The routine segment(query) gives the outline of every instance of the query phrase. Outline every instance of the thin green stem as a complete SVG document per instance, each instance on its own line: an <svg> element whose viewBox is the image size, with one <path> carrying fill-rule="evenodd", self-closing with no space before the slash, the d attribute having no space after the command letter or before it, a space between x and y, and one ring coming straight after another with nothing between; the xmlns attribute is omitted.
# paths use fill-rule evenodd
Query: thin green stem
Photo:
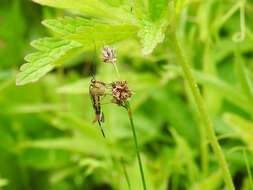
<svg viewBox="0 0 253 190"><path fill-rule="evenodd" d="M133 120L132 113L129 102L126 102L126 107L127 109L130 122L133 135L135 146L138 162L140 172L143 186L143 189L146 190L146 184L144 175L144 171L143 170L141 158L139 149L138 144L136 133Z"/></svg>
<svg viewBox="0 0 253 190"><path fill-rule="evenodd" d="M131 190L131 186L128 174L126 169L125 164L123 157L121 157L121 161L123 169L124 174L128 187L129 190Z"/></svg>
<svg viewBox="0 0 253 190"><path fill-rule="evenodd" d="M253 190L253 184L252 175L249 162L248 160L247 153L244 147L243 152L244 158L246 165L247 170L249 179L250 188Z"/></svg>
<svg viewBox="0 0 253 190"><path fill-rule="evenodd" d="M186 63L186 60L179 45L176 34L177 33L173 32L172 36L174 48L178 58L179 63L181 66L185 76L185 78L189 86L194 97L195 102L199 112L202 118L204 126L205 126L206 133L208 134L211 144L213 150L218 160L220 166L222 170L225 181L226 184L229 190L235 190L231 175L229 171L228 166L223 153L216 136L211 121L207 112L201 95L197 84L194 78L190 68L189 64Z"/></svg>

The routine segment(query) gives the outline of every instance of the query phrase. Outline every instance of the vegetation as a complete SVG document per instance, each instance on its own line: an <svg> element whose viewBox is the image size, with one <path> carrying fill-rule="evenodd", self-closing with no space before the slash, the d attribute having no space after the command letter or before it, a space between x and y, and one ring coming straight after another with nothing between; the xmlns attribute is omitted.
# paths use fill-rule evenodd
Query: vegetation
<svg viewBox="0 0 253 190"><path fill-rule="evenodd" d="M253 190L252 168L253 164L253 71L252 65L253 49L253 2L244 0L103 0L16 0L1 0L0 7L0 136L0 189L7 190L82 190L137 190L141 189L154 190L218 190L222 189L235 190ZM92 77L107 83L126 80L132 96L125 103L112 101L114 96L109 94L101 100L105 119L103 128L107 138L102 137L98 124L92 122L95 116L89 93L89 87ZM103 62L101 51L105 45L116 48L117 62L107 63Z"/></svg>

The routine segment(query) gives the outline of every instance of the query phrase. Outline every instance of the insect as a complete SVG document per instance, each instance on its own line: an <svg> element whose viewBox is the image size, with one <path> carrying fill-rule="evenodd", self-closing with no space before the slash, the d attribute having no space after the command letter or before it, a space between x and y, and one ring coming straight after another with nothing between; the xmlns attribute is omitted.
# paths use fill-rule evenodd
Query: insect
<svg viewBox="0 0 253 190"><path fill-rule="evenodd" d="M91 79L91 83L89 87L89 91L93 107L94 111L95 111L96 117L93 121L93 123L98 122L100 128L103 136L105 137L105 134L102 127L102 123L104 122L104 115L102 111L101 104L101 99L106 96L106 85L105 83L98 80L97 81L94 77Z"/></svg>

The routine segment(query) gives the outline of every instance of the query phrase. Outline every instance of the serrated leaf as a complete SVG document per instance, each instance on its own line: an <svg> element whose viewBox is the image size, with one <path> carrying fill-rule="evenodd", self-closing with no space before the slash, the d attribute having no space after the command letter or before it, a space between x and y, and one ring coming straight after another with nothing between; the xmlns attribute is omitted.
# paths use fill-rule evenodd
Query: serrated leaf
<svg viewBox="0 0 253 190"><path fill-rule="evenodd" d="M97 23L101 23L101 20L100 22L97 20L86 19L78 17L77 18L67 17L63 17L65 18L52 19L48 19L43 21L42 24L56 32L62 35L69 35L74 33L84 26L92 26Z"/></svg>
<svg viewBox="0 0 253 190"><path fill-rule="evenodd" d="M40 51L44 52L48 52L58 48L65 49L67 45L68 46L74 47L77 46L78 48L78 44L74 42L72 42L65 40L57 39L59 38L45 37L47 38L43 38L35 40L31 42L31 46Z"/></svg>
<svg viewBox="0 0 253 190"><path fill-rule="evenodd" d="M142 47L142 53L145 55L151 54L153 50L157 45L157 44L162 42L165 36L163 26L163 24L158 24L146 21L139 32L138 35L141 39Z"/></svg>
<svg viewBox="0 0 253 190"><path fill-rule="evenodd" d="M164 40L165 34L165 30L169 22L169 18L172 13L173 12L168 9L173 6L169 6L169 0L150 0L148 1L149 5L149 10L146 16L144 14L144 16L140 22L141 28L138 34L138 35L141 39L142 49L142 54L147 55L151 53L157 45L157 44L162 42Z"/></svg>
<svg viewBox="0 0 253 190"><path fill-rule="evenodd" d="M43 38L32 42L32 46L41 51L27 55L25 59L28 63L25 64L21 66L20 71L21 72L17 75L16 84L19 85L23 85L29 83L34 82L38 80L43 76L53 69L59 64L64 63L65 59L75 55L80 52L82 45L76 42L68 40L63 40L56 38Z"/></svg>
<svg viewBox="0 0 253 190"><path fill-rule="evenodd" d="M94 43L98 46L102 46L106 44L111 44L125 39L136 35L137 33L138 27L131 25L114 25L98 24L93 27L84 27L79 30L75 33L71 35L66 36L65 39L72 40L76 41L82 44L86 47L94 47Z"/></svg>
<svg viewBox="0 0 253 190"><path fill-rule="evenodd" d="M76 11L96 17L99 17L105 19L109 19L112 21L114 21L122 23L133 23L131 22L135 19L131 12L129 7L127 12L124 6L120 7L113 7L108 4L98 0L46 0L32 0L35 2L44 5L55 7L57 8L68 9Z"/></svg>

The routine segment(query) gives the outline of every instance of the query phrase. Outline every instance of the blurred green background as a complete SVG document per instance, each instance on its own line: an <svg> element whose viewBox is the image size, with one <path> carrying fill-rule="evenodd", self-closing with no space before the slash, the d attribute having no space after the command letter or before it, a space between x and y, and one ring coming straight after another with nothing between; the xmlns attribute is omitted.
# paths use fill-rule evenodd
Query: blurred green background
<svg viewBox="0 0 253 190"><path fill-rule="evenodd" d="M103 106L105 117L104 128L107 138L103 138L97 125L92 123L94 117L87 84L91 78L92 67L96 64L95 74L97 78L108 82L113 79L113 67L100 62L100 50L97 50L97 59L94 63L94 51L86 52L56 69L36 83L23 86L15 86L15 78L19 68L24 62L24 55L34 51L29 45L31 41L44 36L55 35L40 24L42 20L48 18L55 18L66 15L72 16L71 12L44 7L27 0L0 0L0 189L11 190L127 190L128 186L124 177L121 160L123 156L133 190L142 189L130 126L126 110L110 103ZM118 56L118 66L123 79L127 79L130 87L134 92L131 102L144 168L148 190L206 190L225 189L222 175L214 155L210 148L207 154L203 153L203 148L210 142L202 142L200 136L202 126L203 127L188 87L183 79L169 38L165 38L164 42L157 47L150 56L141 55L141 47L137 38L115 44ZM240 12L236 11L230 18L223 23L222 16L238 4L236 0L211 0L207 1L193 0L182 11L177 32L189 63L194 69L194 75L199 84L216 132L228 162L236 188L242 190L250 190L252 181L249 176L249 168L253 166L252 150L253 146L253 100L250 95L253 73L253 2L249 0L244 4L246 25L245 41L238 43L235 34L240 32ZM219 31L212 28L221 23ZM208 162L203 164L203 154ZM245 84L250 84L249 90Z"/></svg>

